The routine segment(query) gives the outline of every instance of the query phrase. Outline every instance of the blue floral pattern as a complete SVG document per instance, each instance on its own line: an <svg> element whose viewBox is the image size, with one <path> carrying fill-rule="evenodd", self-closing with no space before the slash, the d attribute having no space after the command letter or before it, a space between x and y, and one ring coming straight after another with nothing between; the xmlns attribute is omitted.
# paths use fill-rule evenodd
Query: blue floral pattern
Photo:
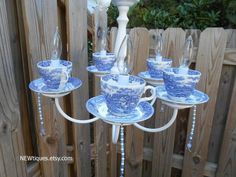
<svg viewBox="0 0 236 177"><path fill-rule="evenodd" d="M143 121L149 119L154 113L154 108L147 102L140 102L135 109L131 113L124 116L117 116L113 114L111 114L108 107L107 108L106 100L103 94L92 98L87 101L86 106L87 110L92 114L102 119L107 122L113 123L124 124L131 124L137 122Z"/></svg>
<svg viewBox="0 0 236 177"><path fill-rule="evenodd" d="M158 98L165 101L172 103L186 105L195 105L204 103L208 101L209 99L208 95L200 91L196 90L193 91L192 95L191 95L184 100L180 99L176 100L174 100L169 97L167 92L164 86L159 86L157 87L156 88L156 94L157 98Z"/></svg>
<svg viewBox="0 0 236 177"><path fill-rule="evenodd" d="M189 68L188 73L184 74L180 73L180 69L178 68L170 68L164 70L163 77L166 90L169 95L170 98L175 99L184 99L190 96L193 92L197 83L199 82L201 74L199 71L190 69Z"/></svg>
<svg viewBox="0 0 236 177"><path fill-rule="evenodd" d="M147 66L149 73L152 78L163 78L163 70L166 68L170 68L172 64L172 60L171 59L163 58L162 57L162 61L156 61L156 59L154 58L151 58L147 59Z"/></svg>
<svg viewBox="0 0 236 177"><path fill-rule="evenodd" d="M106 75L101 78L101 89L102 93L105 97L107 105L107 106L112 113L118 115L123 115L130 114L136 107L138 103L140 98L144 92L144 88L146 84L145 80L136 76L129 76L129 84L125 85L119 85L118 83L118 79L119 75ZM132 85L136 85L134 86L132 88Z"/></svg>
<svg viewBox="0 0 236 177"><path fill-rule="evenodd" d="M58 89L62 89L65 85L66 81L68 81L68 80L71 75L72 67L72 63L69 61L63 60L59 60L59 64L54 66L52 64L53 60L44 60L37 63L37 65L38 71L40 76L43 80L45 84L46 84L48 88L57 90Z"/></svg>
<svg viewBox="0 0 236 177"><path fill-rule="evenodd" d="M81 80L77 78L71 77L70 77L64 88L59 90L52 89L48 88L48 87L44 82L42 78L37 79L30 82L29 87L32 91L39 93L46 94L59 94L69 92L74 90L80 87L82 84Z"/></svg>
<svg viewBox="0 0 236 177"><path fill-rule="evenodd" d="M94 53L93 56L93 60L95 65L99 72L100 71L108 71L112 69L110 68L112 68L114 64L116 59L114 54L112 53L107 53L106 56L101 56L100 53Z"/></svg>

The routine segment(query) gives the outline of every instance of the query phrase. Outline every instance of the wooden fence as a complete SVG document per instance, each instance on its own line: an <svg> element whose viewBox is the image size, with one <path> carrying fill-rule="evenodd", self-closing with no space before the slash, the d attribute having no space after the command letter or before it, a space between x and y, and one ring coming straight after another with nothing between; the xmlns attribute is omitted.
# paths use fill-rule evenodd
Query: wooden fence
<svg viewBox="0 0 236 177"><path fill-rule="evenodd" d="M95 95L99 94L99 80L92 75L87 73L86 68L88 64L87 43L87 31L86 0L20 0L0 0L0 150L0 177L73 177L77 176L84 177L94 176L99 177L119 177L120 147L111 143L111 126L99 121L92 125L76 125L63 119L59 114L52 99L43 98L43 109L45 120L46 136L42 137L39 133L39 119L37 109L37 96L28 89L29 82L38 77L36 63L42 59L50 57L51 43L56 26L58 26L62 35L63 47L62 57L71 60L73 64L73 76L79 77L83 82L82 87L60 100L64 110L69 114L80 119L88 119L89 115L86 110L85 105L86 100ZM126 127L126 160L125 173L126 177L180 177L201 177L205 176L214 177L236 177L236 30L225 30L221 28L208 28L202 32L198 30L183 30L179 28L167 28L163 33L164 40L163 55L174 60L174 66L178 65L182 47L187 35L192 34L194 39L194 62L191 67L200 70L202 74L198 89L207 93L210 97L209 103L197 107L196 129L193 141L193 148L191 152L185 150L186 138L191 128L191 109L181 110L178 115L177 122L164 132L152 134L143 132L132 126ZM146 70L146 58L153 54L153 35L156 30L148 30L144 28L135 28L130 30L130 34L134 43L136 61L134 74ZM155 106L156 112L153 118L142 124L149 127L159 127L169 120L172 110L166 107L164 112L160 111L161 103L157 102ZM64 162L46 161L20 161L20 155L46 157L55 156L59 157L71 156L74 160ZM112 27L109 43L112 51L116 34L116 29Z"/></svg>

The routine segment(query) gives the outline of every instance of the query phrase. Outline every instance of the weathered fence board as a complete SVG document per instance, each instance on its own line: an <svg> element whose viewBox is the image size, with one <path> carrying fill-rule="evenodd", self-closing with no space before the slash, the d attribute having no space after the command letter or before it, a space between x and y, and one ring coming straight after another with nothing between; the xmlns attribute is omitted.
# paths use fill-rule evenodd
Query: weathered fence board
<svg viewBox="0 0 236 177"><path fill-rule="evenodd" d="M36 144L32 137L35 136L35 128L34 123L29 121L29 117L26 115L30 114L29 111L30 110L29 106L30 106L28 102L27 101L29 98L29 90L27 89L28 85L27 78L27 73L24 73L24 61L20 60L23 56L27 58L25 55L26 51L20 46L21 44L20 35L18 29L18 23L21 23L20 18L23 19L21 10L18 14L16 3L14 0L7 0L6 3L8 22L11 48L12 52L12 56L14 60L13 64L15 72L15 76L17 91L18 96L19 100L20 111L22 119L21 118L22 124L22 130L24 135L25 146L25 150L27 154L29 154L33 155L36 150ZM16 19L16 16L18 16L19 20ZM26 69L28 68L27 66ZM25 74L20 74L23 73Z"/></svg>
<svg viewBox="0 0 236 177"><path fill-rule="evenodd" d="M216 163L218 162L220 151L220 146L222 142L223 138L223 132L225 129L226 120L228 112L228 108L230 104L230 99L232 95L232 91L233 85L235 81L234 79L235 77L235 67L233 66L228 65L224 65L222 69L221 77L218 95L217 96L217 103L213 123L213 128L211 132L211 137L209 143L209 148L208 161L210 161ZM226 49L232 48L236 48L236 41L235 43L236 37L236 30L225 30L227 34L227 42Z"/></svg>
<svg viewBox="0 0 236 177"><path fill-rule="evenodd" d="M234 82L233 76L234 77L235 70L233 66L225 65L222 69L221 76L220 80L219 91L217 95L217 102L215 111L214 116L215 117L212 124L212 128L211 135L208 148L209 152L207 160L211 162L217 163L218 159L219 159L220 147L223 137L223 132L224 132L228 109L230 102L231 95L232 85Z"/></svg>
<svg viewBox="0 0 236 177"><path fill-rule="evenodd" d="M235 144L236 138L236 111L235 107L236 103L236 70L233 71L235 72L231 75L234 82L234 84L232 92L230 104L228 107L228 112L226 126L225 125L223 140L220 153L219 161L218 165L219 167L217 170L216 177L236 176L236 148L236 142ZM228 38L227 47L229 47L236 48L236 30L227 30Z"/></svg>
<svg viewBox="0 0 236 177"><path fill-rule="evenodd" d="M107 171L107 156L106 152L107 144L107 137L108 127L107 123L104 122L100 120L95 123L94 129L95 127L94 136L96 148L95 170L95 175L98 177L106 177L108 176ZM105 31L107 27L107 20L106 9L101 9L97 8L95 11L94 20L95 24L94 31L93 52L97 52L101 51L101 44L102 36ZM93 78L94 80L93 84L94 88L94 96L100 95L100 77L98 77L93 74ZM108 46L109 45L105 46L108 47Z"/></svg>
<svg viewBox="0 0 236 177"><path fill-rule="evenodd" d="M126 147L125 145L126 153L125 175L125 176L130 177L136 176L137 177L141 177L142 173L142 169L143 149L143 132L139 130L132 126L128 126L126 129ZM141 28L135 28L130 30L130 37L132 41L133 47L133 56L135 59L133 74L136 74L141 71L145 70L146 67L145 62L143 59L148 57L149 47L148 49L149 39L149 34L147 29Z"/></svg>
<svg viewBox="0 0 236 177"><path fill-rule="evenodd" d="M120 176L118 175L117 174L117 168L118 164L117 153L117 145L112 143L112 137L111 132L112 134L112 129L111 126L108 132L109 139L108 143L110 144L110 154L109 152L110 158L110 164L108 168L110 169L110 174L107 174L113 177ZM109 51L114 51L115 43L117 32L117 28L114 27L112 28L111 29L109 37L108 44Z"/></svg>
<svg viewBox="0 0 236 177"><path fill-rule="evenodd" d="M171 164L174 146L174 139L176 122L170 128L163 132L157 133L155 133L154 138L153 154L152 173L152 177L157 176L155 175L166 177L170 177L172 164ZM163 32L163 42L164 40L163 47L163 56L170 58L173 60L173 66L178 66L183 44L184 44L185 40L185 32L181 29L168 28L167 30ZM162 114L159 110L161 109L161 105L159 102L156 107L156 111L155 124L156 127L159 127L165 124L171 118L172 114L172 109L165 106L164 108L164 112Z"/></svg>
<svg viewBox="0 0 236 177"><path fill-rule="evenodd" d="M46 59L50 57L52 49L52 45L53 35L56 29L57 24L57 1L53 0L49 2L43 1L27 1L23 0L22 5L24 21L24 26L26 37L26 41L29 69L30 79L32 80L38 78L36 63L42 59ZM40 156L62 156L66 154L66 150L65 147L62 154L59 153L59 148L62 149L65 145L65 141L61 139L64 131L64 120L54 108L54 104L51 100L47 98L43 98L42 107L44 113L46 133L46 136L42 137L38 134L39 148ZM52 176L67 176L66 165L61 163L55 162L40 162L42 172L45 177ZM34 109L34 114L37 130L35 131L39 132L39 119L37 110L38 109ZM37 99L36 94L33 94L33 107L37 108Z"/></svg>
<svg viewBox="0 0 236 177"><path fill-rule="evenodd" d="M210 136L214 114L216 103L216 98L219 85L220 77L223 61L224 52L226 47L227 38L226 34L224 30L219 28L211 28L205 30L201 33L198 52L197 58L196 69L202 72L201 79L199 83L197 88L205 92L209 95L210 99L206 104L201 105L197 107L195 135L194 136L192 153L185 149L183 172L182 177L197 176L202 176L207 159L208 149L208 144ZM192 123L189 120L188 132L190 132ZM190 112L190 120L192 112Z"/></svg>
<svg viewBox="0 0 236 177"><path fill-rule="evenodd" d="M0 155L1 159L0 168L0 175L3 176L26 177L26 165L24 161L20 161L20 155L25 154L24 144L21 125L20 108L17 96L16 85L14 71L14 62L12 54L10 43L10 39L8 23L6 7L5 1L0 1L0 84L1 82L0 89L0 136Z"/></svg>
<svg viewBox="0 0 236 177"><path fill-rule="evenodd" d="M222 144L219 162L219 167L216 174L217 177L221 177L232 176L232 177L236 175L236 142L235 144L236 138L236 118L235 120L236 111L235 107L236 103L236 84L234 84L233 95L232 93L231 101L229 109L229 113L227 117L227 121L225 129L223 142Z"/></svg>
<svg viewBox="0 0 236 177"><path fill-rule="evenodd" d="M72 103L71 105L72 109L73 117L77 117L80 119L88 119L89 115L85 108L85 104L89 97L88 86L88 74L86 70L86 66L88 65L87 56L87 11L86 9L87 5L87 1L83 0L67 0L66 3L67 30L68 46L68 57L73 63L73 75L81 79L83 84L80 88L72 93ZM74 164L76 169L75 171L76 173L71 175L82 177L91 176L90 148L90 136L89 125L78 125L74 124L73 128L75 159L76 163Z"/></svg>

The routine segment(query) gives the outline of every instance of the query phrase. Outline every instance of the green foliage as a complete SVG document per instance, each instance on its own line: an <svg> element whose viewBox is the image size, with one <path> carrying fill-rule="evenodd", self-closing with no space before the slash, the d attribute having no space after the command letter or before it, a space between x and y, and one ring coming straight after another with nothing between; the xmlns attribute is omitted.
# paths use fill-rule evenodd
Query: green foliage
<svg viewBox="0 0 236 177"><path fill-rule="evenodd" d="M140 2L135 6L131 8L128 15L130 20L128 25L131 29L132 27L141 26L149 28L162 28L164 29L168 27L181 27L185 29L189 28L202 29L208 27L212 27L219 26L232 28L236 26L236 0L140 0ZM108 12L109 16L108 22L110 26L117 26L116 19L118 15L118 9L112 5Z"/></svg>
<svg viewBox="0 0 236 177"><path fill-rule="evenodd" d="M236 25L236 0L224 0L224 4L223 8L227 10L225 10L225 15L229 23L229 25L231 25L235 27Z"/></svg>

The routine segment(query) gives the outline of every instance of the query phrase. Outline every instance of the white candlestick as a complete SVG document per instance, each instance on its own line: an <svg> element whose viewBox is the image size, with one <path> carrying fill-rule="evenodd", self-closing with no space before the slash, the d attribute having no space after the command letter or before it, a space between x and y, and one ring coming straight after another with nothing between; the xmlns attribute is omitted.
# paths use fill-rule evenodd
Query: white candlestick
<svg viewBox="0 0 236 177"><path fill-rule="evenodd" d="M123 85L127 85L129 82L129 75L119 75L118 82L119 84Z"/></svg>
<svg viewBox="0 0 236 177"><path fill-rule="evenodd" d="M182 74L186 74L184 75L188 74L188 72L189 68L187 67L179 67L179 72L177 73Z"/></svg>
<svg viewBox="0 0 236 177"><path fill-rule="evenodd" d="M106 50L101 50L100 53L101 58L102 57L106 57L106 52L107 54Z"/></svg>
<svg viewBox="0 0 236 177"><path fill-rule="evenodd" d="M114 52L116 56L116 58L121 44L126 34L126 30L127 24L129 20L127 16L129 9L129 7L138 2L140 0L112 0L113 4L116 4L114 5L118 6L119 13L119 17L117 18L118 26L118 30L116 39ZM119 72L117 67L117 63L116 62L111 70L111 73L116 74L120 73Z"/></svg>
<svg viewBox="0 0 236 177"><path fill-rule="evenodd" d="M159 53L157 56L156 54L156 61L161 62L162 61L162 57Z"/></svg>

